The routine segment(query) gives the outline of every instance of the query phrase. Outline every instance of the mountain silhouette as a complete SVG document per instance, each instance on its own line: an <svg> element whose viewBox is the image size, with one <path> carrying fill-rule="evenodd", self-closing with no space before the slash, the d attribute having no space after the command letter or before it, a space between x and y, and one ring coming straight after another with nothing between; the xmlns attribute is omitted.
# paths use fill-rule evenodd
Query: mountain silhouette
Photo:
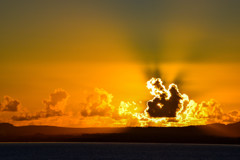
<svg viewBox="0 0 240 160"><path fill-rule="evenodd" d="M198 126L176 127L137 127L115 128L73 128L50 126L14 126L8 123L0 123L0 141L3 142L140 142L163 143L196 143L233 144L240 144L240 122L226 125L222 124L213 124Z"/></svg>

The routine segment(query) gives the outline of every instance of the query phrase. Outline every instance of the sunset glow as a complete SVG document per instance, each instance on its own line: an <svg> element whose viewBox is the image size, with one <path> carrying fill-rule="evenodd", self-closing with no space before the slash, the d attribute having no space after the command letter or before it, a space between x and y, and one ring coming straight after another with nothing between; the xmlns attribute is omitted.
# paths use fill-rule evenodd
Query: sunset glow
<svg viewBox="0 0 240 160"><path fill-rule="evenodd" d="M132 126L143 127L154 126L159 127L201 125L216 123L229 124L240 120L239 112L240 100L239 96L240 84L240 55L239 8L236 1L227 1L163 1L154 0L148 1L101 1L97 0L89 1L81 1L73 0L66 2L61 0L45 1L27 1L22 2L14 0L14 2L6 1L0 1L1 34L0 47L0 123L10 123L17 126L28 125L49 125L80 128L89 127L128 127Z"/></svg>

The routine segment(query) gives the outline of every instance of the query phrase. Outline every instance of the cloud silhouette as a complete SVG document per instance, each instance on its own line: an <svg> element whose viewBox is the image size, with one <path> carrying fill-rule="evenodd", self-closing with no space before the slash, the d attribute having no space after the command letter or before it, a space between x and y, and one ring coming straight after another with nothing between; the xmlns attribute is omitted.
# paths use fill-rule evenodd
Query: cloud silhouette
<svg viewBox="0 0 240 160"><path fill-rule="evenodd" d="M51 93L48 99L43 100L44 108L41 110L33 113L25 111L24 108L19 109L20 102L5 95L3 102L1 104L1 111L13 111L18 113L11 117L11 120L7 119L14 124L23 125L29 124L34 125L48 125L71 126L73 125L85 127L114 127L121 126L119 127L140 126L142 127L147 126L177 126L200 125L215 123L222 123L226 124L240 121L240 111L233 111L229 113L224 113L219 104L214 100L204 101L200 103L188 99L187 95L181 94L175 84L170 84L167 90L160 78L152 78L147 84L147 86L150 90L154 98L148 102L146 107L144 103L128 102L121 101L119 105L116 106L112 104L113 95L102 89L96 88L91 94L86 97L86 102L80 104L77 112L66 112L65 109L66 103L69 97L68 93L62 89L58 89ZM1 114L6 114L2 112Z"/></svg>
<svg viewBox="0 0 240 160"><path fill-rule="evenodd" d="M180 107L180 101L182 98L180 94L179 94L175 85L172 85L169 91L171 95L169 99L166 94L166 93L161 94L160 97L156 97L152 100L148 102L148 107L147 111L151 117L176 117L176 113L177 111Z"/></svg>
<svg viewBox="0 0 240 160"><path fill-rule="evenodd" d="M148 85L147 87L151 90L151 94L154 95L154 98L147 103L148 106L146 110L150 117L176 117L177 110L178 111L181 107L183 98L181 94L178 90L177 85L173 84L169 85L169 87L167 90L165 87L163 84L163 83L160 78L154 79L156 78L152 78L149 82L148 80Z"/></svg>
<svg viewBox="0 0 240 160"><path fill-rule="evenodd" d="M154 97L152 100L148 101L146 110L145 110L149 117L156 118L154 122L159 122L163 124L167 123L173 120L181 125L192 124L198 124L221 123L231 123L236 122L240 120L240 115L239 111L233 111L229 113L224 113L219 103L212 99L208 101L204 101L200 103L197 103L193 100L189 100L189 97L185 94L181 94L178 89L177 85L173 84L169 84L168 90L164 85L160 78L153 78L147 82L147 86L151 93ZM156 119L158 118L163 118L162 121Z"/></svg>

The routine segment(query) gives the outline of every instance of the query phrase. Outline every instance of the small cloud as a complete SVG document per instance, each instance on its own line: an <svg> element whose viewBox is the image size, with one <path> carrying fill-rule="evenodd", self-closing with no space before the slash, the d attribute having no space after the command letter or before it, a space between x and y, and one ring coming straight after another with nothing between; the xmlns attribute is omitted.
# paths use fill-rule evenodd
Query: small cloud
<svg viewBox="0 0 240 160"><path fill-rule="evenodd" d="M20 115L14 116L13 115L12 120L17 121L23 121L36 120L40 118L45 118L57 116L63 116L64 114L64 109L67 101L69 97L69 94L65 91L62 89L58 89L51 93L49 98L48 100L44 100L43 103L45 106L45 108L41 111L35 113L31 113L25 112L20 114Z"/></svg>
<svg viewBox="0 0 240 160"><path fill-rule="evenodd" d="M111 105L112 100L113 96L106 91L102 89L95 89L94 93L90 95L87 97L87 101L86 103L82 103L80 104L81 110L80 112L82 116L86 117L91 116L109 116L113 113L114 107L115 106Z"/></svg>
<svg viewBox="0 0 240 160"><path fill-rule="evenodd" d="M9 96L4 96L3 100L0 104L0 111L1 111L17 112L18 111L20 106L20 102L19 101L14 99Z"/></svg>
<svg viewBox="0 0 240 160"><path fill-rule="evenodd" d="M65 91L62 89L58 89L56 90L52 93L51 93L49 98L48 100L44 100L43 103L44 104L45 104L47 110L50 109L50 110L59 109L64 109L65 105L66 102L69 97L69 94Z"/></svg>

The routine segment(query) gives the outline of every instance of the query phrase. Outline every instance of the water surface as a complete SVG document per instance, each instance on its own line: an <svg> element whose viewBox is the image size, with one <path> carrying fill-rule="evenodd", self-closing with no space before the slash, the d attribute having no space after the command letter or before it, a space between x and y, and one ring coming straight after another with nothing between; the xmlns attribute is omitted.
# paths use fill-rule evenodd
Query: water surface
<svg viewBox="0 0 240 160"><path fill-rule="evenodd" d="M96 160L100 159L105 160L149 160L156 159L160 160L187 159L214 159L219 160L224 159L240 159L240 146L236 145L205 145L183 144L171 144L133 143L0 143L0 160L10 160L14 159L18 160L33 159L37 160L39 159L60 160L64 159L69 160L77 159L90 160Z"/></svg>

